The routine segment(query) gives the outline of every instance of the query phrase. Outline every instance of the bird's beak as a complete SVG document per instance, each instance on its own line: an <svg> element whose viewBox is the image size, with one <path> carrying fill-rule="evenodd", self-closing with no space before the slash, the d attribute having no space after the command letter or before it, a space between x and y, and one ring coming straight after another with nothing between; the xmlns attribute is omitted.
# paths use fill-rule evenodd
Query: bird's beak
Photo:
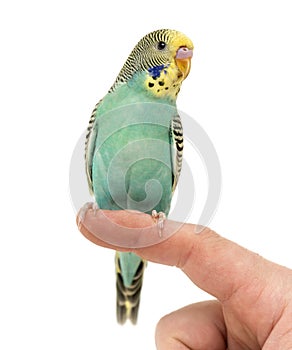
<svg viewBox="0 0 292 350"><path fill-rule="evenodd" d="M183 75L184 79L187 77L190 71L191 65L191 59L193 55L193 50L188 48L184 46L182 47L181 47L177 50L175 58L178 69L180 70Z"/></svg>

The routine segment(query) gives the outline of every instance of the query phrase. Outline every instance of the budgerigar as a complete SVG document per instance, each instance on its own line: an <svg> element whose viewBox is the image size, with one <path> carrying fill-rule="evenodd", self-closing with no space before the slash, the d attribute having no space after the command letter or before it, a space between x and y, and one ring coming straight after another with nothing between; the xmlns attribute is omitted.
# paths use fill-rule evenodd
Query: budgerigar
<svg viewBox="0 0 292 350"><path fill-rule="evenodd" d="M102 100L96 105L90 118L86 143L86 169L90 191L94 194L98 208L114 210L129 209L142 211L148 213L163 213L167 216L170 209L171 199L177 183L182 163L183 137L181 121L176 108L176 99L183 81L189 74L193 52L193 44L187 36L175 30L161 29L144 36L135 47L129 56L111 88ZM116 252L117 321L122 325L128 318L136 325L137 319L145 261L133 253ZM161 226L161 214L157 214Z"/></svg>

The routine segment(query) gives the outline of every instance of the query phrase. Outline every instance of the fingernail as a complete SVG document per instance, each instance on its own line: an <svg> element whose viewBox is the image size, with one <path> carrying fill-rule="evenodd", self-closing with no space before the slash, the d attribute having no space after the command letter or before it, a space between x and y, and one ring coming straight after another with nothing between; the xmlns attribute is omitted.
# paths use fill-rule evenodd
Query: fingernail
<svg viewBox="0 0 292 350"><path fill-rule="evenodd" d="M89 209L93 209L94 211L94 203L90 202L89 202L84 205L83 206L79 211L77 215L77 225L79 230L80 230L85 218L86 214Z"/></svg>

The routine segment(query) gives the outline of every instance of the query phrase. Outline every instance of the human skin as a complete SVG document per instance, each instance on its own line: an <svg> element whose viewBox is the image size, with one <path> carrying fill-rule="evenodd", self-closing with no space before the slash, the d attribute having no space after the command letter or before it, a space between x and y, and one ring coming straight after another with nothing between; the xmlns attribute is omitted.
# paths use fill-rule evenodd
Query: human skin
<svg viewBox="0 0 292 350"><path fill-rule="evenodd" d="M104 241L103 237L110 235L120 237L121 232L126 229L130 229L131 233L137 236L148 232L149 238L157 229L150 215L131 211L112 211L87 209L77 216L78 227L83 235L92 242L100 246L122 251L131 251L145 259L154 262L178 267L200 288L214 296L216 300L208 301L192 304L163 317L159 322L156 329L156 345L158 350L208 349L212 350L219 349L239 350L244 349L285 350L292 349L292 270L271 262L256 254L222 237L207 227L203 228L192 224L184 224L166 220L163 231L164 239L159 243L147 246L147 242L143 241L144 247L131 241L130 248L118 246Z"/></svg>

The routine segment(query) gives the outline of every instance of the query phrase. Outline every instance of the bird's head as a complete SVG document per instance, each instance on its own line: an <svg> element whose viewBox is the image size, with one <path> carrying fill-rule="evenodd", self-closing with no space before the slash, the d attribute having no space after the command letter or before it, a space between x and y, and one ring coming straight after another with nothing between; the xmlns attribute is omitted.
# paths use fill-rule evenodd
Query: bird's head
<svg viewBox="0 0 292 350"><path fill-rule="evenodd" d="M119 75L113 87L113 90L118 84L125 83L133 83L133 89L136 81L144 90L158 98L169 98L175 100L180 88L182 82L189 74L191 66L191 59L193 55L193 43L189 38L180 32L173 30L165 29L161 29L148 34L141 39L130 54Z"/></svg>

